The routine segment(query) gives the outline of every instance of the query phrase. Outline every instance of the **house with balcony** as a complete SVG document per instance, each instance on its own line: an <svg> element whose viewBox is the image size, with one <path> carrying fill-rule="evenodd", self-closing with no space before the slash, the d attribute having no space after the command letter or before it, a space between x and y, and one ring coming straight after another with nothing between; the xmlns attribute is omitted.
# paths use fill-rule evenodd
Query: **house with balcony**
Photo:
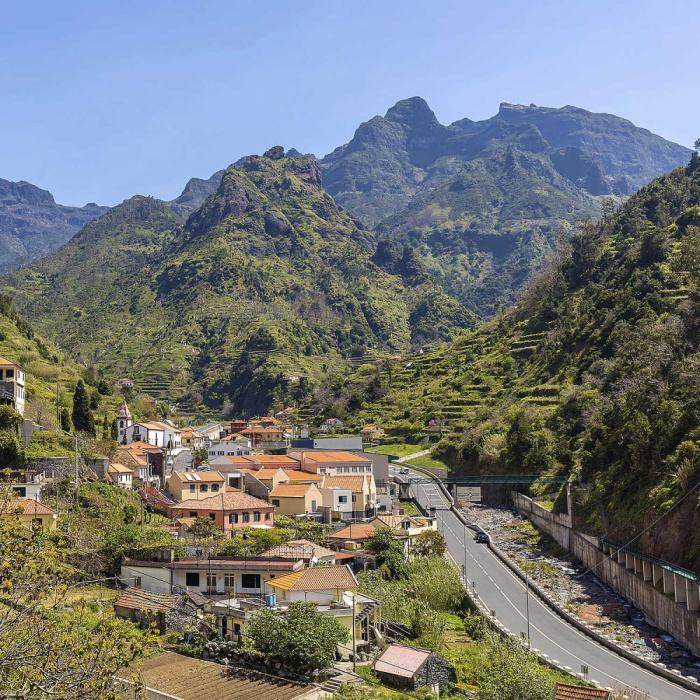
<svg viewBox="0 0 700 700"><path fill-rule="evenodd" d="M18 414L24 415L26 392L26 374L24 369L20 365L0 356L0 405L11 405Z"/></svg>
<svg viewBox="0 0 700 700"><path fill-rule="evenodd" d="M328 419L321 424L319 428L320 432L325 434L329 434L337 431L342 429L345 425L343 421L338 418L333 417Z"/></svg>
<svg viewBox="0 0 700 700"><path fill-rule="evenodd" d="M125 559L122 563L119 579L125 585L159 593L182 593L188 590L194 590L214 598L228 598L232 596L262 596L266 593L265 584L269 579L295 572L304 567L303 562L275 557L223 557L187 558L170 561L154 561Z"/></svg>
<svg viewBox="0 0 700 700"><path fill-rule="evenodd" d="M126 443L137 442L143 442L156 447L160 447L168 449L176 448L181 446L181 431L177 428L161 422L149 421L151 422L136 422L125 429Z"/></svg>
<svg viewBox="0 0 700 700"><path fill-rule="evenodd" d="M107 473L107 478L113 485L126 490L132 490L132 482L134 473L134 469L118 463L114 463L109 466Z"/></svg>
<svg viewBox="0 0 700 700"><path fill-rule="evenodd" d="M223 492L226 482L224 477L219 471L199 472L184 471L186 472L175 472L167 479L166 491L178 501L188 500L202 500Z"/></svg>
<svg viewBox="0 0 700 700"><path fill-rule="evenodd" d="M209 448L207 448L209 459L217 457L236 457L250 455L252 451L252 443L250 439L238 434L234 434L211 443Z"/></svg>
<svg viewBox="0 0 700 700"><path fill-rule="evenodd" d="M358 518L374 517L376 513L376 501L377 495L375 479L371 473L366 475L332 476L326 476L321 487L322 491L328 489L338 489L350 491L351 497L351 507L349 517Z"/></svg>
<svg viewBox="0 0 700 700"><path fill-rule="evenodd" d="M363 427L360 431L363 443L372 443L384 437L385 433L384 429L376 425L368 425Z"/></svg>
<svg viewBox="0 0 700 700"><path fill-rule="evenodd" d="M281 449L288 446L288 441L283 430L275 427L266 428L261 426L252 426L241 431L239 435L246 437L250 440L253 448L261 449Z"/></svg>

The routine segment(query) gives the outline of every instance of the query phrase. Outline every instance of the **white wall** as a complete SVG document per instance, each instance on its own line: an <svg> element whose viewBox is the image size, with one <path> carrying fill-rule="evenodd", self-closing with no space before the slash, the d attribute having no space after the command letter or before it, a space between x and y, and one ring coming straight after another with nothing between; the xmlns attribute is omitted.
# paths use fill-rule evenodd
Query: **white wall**
<svg viewBox="0 0 700 700"><path fill-rule="evenodd" d="M140 567L136 566L122 565L120 577L125 585L134 587L135 583L133 577L141 577L141 587L142 589L160 593L170 593L170 570L158 567Z"/></svg>

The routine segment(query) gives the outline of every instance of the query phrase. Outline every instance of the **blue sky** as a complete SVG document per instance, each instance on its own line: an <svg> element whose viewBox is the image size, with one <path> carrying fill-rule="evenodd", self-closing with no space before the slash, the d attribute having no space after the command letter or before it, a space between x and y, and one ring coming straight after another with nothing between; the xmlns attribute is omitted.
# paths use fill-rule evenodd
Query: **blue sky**
<svg viewBox="0 0 700 700"><path fill-rule="evenodd" d="M191 176L207 177L241 156L261 152L276 144L322 155L350 139L357 124L385 111L399 99L421 94L444 124L465 117L480 119L494 115L500 102L561 106L567 104L616 114L689 147L700 133L695 2L626 0L617 1L405 0L190 1L170 0L102 2L40 0L32 3L3 3L0 27L0 178L29 181L50 190L60 203L81 205L89 201L112 205L136 193L173 199Z"/></svg>

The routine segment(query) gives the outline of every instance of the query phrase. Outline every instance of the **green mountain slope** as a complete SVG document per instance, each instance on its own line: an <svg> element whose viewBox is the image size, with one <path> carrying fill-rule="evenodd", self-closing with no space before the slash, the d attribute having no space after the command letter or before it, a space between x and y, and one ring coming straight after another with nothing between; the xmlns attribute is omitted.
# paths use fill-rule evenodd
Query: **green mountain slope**
<svg viewBox="0 0 700 700"><path fill-rule="evenodd" d="M424 261L429 271L445 290L481 316L491 315L495 303L501 306L513 303L517 291L561 238L561 222L571 222L598 214L595 198L581 192L572 182L557 171L548 155L530 153L511 146L488 157L465 163L461 171L426 194L417 198L403 211L384 220L377 227L377 236L398 245L411 244Z"/></svg>
<svg viewBox="0 0 700 700"><path fill-rule="evenodd" d="M439 444L435 452L461 473L523 473L573 474L580 482L576 515L583 527L594 533L614 532L616 540L627 541L666 512L661 527L652 527L636 544L646 551L700 571L700 490L696 489L677 507L671 508L700 481L700 157L695 155L690 164L652 182L598 225L584 225L523 295L517 307L504 312L488 325L430 354L405 360L380 373L364 371L346 380L338 378L318 394L319 406L328 412L347 413L356 423L377 422L406 434L425 433L428 421L445 421L450 435Z"/></svg>
<svg viewBox="0 0 700 700"><path fill-rule="evenodd" d="M262 157L250 156L237 168L228 168L216 192L185 223L162 202L145 197L133 197L84 228L64 249L3 280L6 289L40 329L58 339L62 347L111 373L132 375L146 391L175 398L197 388L210 406L234 405L236 410L255 412L266 409L274 397L301 390L299 383L288 383L284 378L294 374L315 376L330 366L345 366L349 360L401 351L427 341L450 337L473 322L473 316L432 282L416 260L401 274L389 274L373 262L375 238L323 191L318 165L313 158L286 158L279 146Z"/></svg>

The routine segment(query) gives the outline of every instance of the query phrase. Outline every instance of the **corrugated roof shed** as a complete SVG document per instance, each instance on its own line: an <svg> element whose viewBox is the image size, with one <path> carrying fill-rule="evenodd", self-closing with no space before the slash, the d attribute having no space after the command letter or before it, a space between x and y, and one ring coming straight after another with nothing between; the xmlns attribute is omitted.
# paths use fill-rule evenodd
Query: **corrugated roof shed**
<svg viewBox="0 0 700 700"><path fill-rule="evenodd" d="M123 592L115 602L114 605L120 607L137 610L148 610L152 611L165 612L171 608L178 600L179 596L177 595L162 594L133 587L129 587Z"/></svg>
<svg viewBox="0 0 700 700"><path fill-rule="evenodd" d="M379 672L407 678L412 677L428 659L432 652L428 650L395 644L390 644L373 664L373 670Z"/></svg>
<svg viewBox="0 0 700 700"><path fill-rule="evenodd" d="M610 700L612 696L610 692L600 688L596 688L557 683L556 686L553 700Z"/></svg>

